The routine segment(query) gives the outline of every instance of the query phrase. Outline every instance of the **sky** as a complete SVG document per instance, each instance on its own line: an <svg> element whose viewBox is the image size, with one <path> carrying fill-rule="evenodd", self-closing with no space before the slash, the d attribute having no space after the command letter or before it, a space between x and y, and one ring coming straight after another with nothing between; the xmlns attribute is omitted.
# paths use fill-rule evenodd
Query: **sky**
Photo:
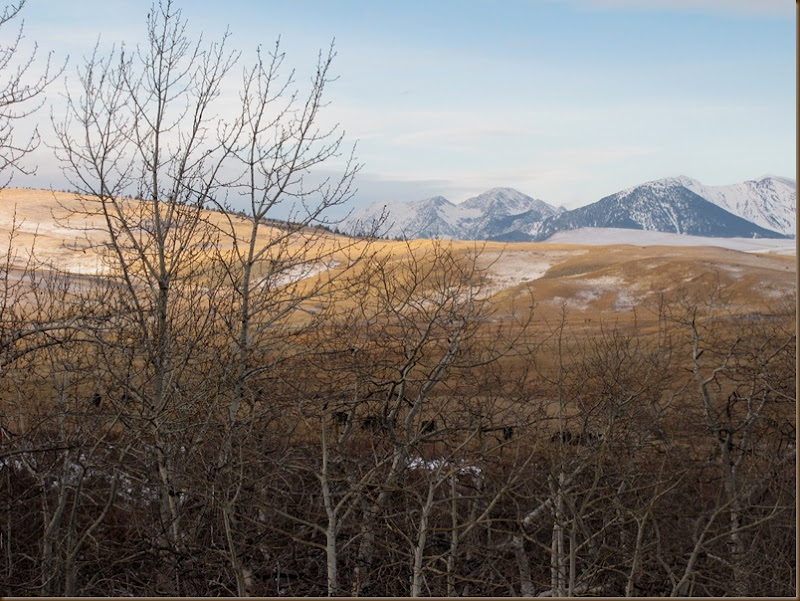
<svg viewBox="0 0 800 601"><path fill-rule="evenodd" d="M324 117L327 123L339 123L362 164L353 209L374 202L407 201L442 195L457 203L493 187L508 186L555 205L575 208L644 181L679 175L691 176L707 185L732 184L770 174L796 178L796 7L788 0L281 0L193 0L180 3L191 34L216 39L229 27L232 42L246 62L259 44L269 48L279 36L289 65L297 68L301 89L315 64L317 52L334 41L337 54L333 69L338 79L329 89ZM59 61L68 58L65 77L74 79L75 68L98 42L134 45L144 40L144 20L150 3L144 0L28 0L24 10L26 44L39 43L39 57L51 50ZM64 182L50 153L43 147L37 154L38 176L13 180L16 185L60 188ZM48 92L48 104L56 107L65 84L59 81ZM44 139L50 126L45 107L37 116ZM334 173L340 166L335 160L329 166Z"/></svg>

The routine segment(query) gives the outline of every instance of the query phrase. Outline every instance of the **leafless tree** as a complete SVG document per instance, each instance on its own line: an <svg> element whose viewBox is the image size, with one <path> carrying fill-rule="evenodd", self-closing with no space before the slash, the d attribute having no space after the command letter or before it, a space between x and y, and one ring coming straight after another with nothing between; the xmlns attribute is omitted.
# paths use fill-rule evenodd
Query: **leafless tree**
<svg viewBox="0 0 800 601"><path fill-rule="evenodd" d="M721 571L730 571L733 594L745 596L755 592L750 551L763 526L793 510L794 498L765 493L773 479L781 478L794 469L796 454L794 444L780 445L779 423L794 427L795 377L790 365L795 359L796 340L791 305L762 314L742 314L731 310L724 289L717 287L700 300L686 290L666 305L667 319L684 331L696 401L694 412L707 438L698 444L711 449L710 465L720 476L722 495L700 520L689 557L684 566L673 578L673 594L688 595L696 579L697 563L701 556L713 558Z"/></svg>
<svg viewBox="0 0 800 601"><path fill-rule="evenodd" d="M352 181L359 168L351 156L340 177L309 186L307 175L311 170L339 156L344 136L335 128L321 131L319 124L325 91L332 79L330 68L335 55L332 47L320 56L310 88L303 99L294 88L293 72L283 73L284 56L278 43L266 57L259 48L255 65L243 73L240 116L219 128L219 140L235 178L226 183L226 200L212 199L213 204L226 218L220 226L221 243L216 266L223 275L228 296L224 306L224 337L231 342L228 357L231 388L227 420L227 438L221 450L220 465L230 469L243 428L242 419L252 421L261 417L249 411L245 419L242 408L249 382L268 369L271 353L283 346L285 334L300 335L299 328L314 328L317 321L310 312L304 323L297 324L297 312L313 302L317 313L336 295L337 282L367 249L365 244L335 238L323 227L330 210L347 202L352 194ZM248 594L250 568L235 560L238 595ZM238 520L235 505L225 501L222 505L227 527L234 528ZM247 207L245 218L227 211L227 200L243 201ZM238 556L233 537L228 538L232 558ZM260 407L257 412L272 411L275 407ZM273 220L282 211L285 218L280 222ZM285 351L279 360L287 360Z"/></svg>
<svg viewBox="0 0 800 601"><path fill-rule="evenodd" d="M219 186L217 176L226 152L212 136L217 118L212 111L224 77L236 59L226 48L226 37L211 45L189 40L184 19L170 1L153 6L147 18L148 45L129 52L124 46L103 56L98 47L79 70L80 91L67 89L67 117L54 123L59 143L57 153L71 182L83 197L81 210L88 223L101 222L110 274L115 275L116 313L97 334L101 348L116 349L104 354L115 388L123 390L129 405L127 424L152 445L159 492L164 542L172 557L187 551L182 511L186 467L203 428L191 426L209 415L207 408L215 392L192 381L206 359L200 352L214 332L212 310L216 287L203 262L215 236L204 216L203 206ZM174 594L183 591L177 570L172 578Z"/></svg>
<svg viewBox="0 0 800 601"><path fill-rule="evenodd" d="M57 153L72 184L82 195L81 213L91 223L100 222L111 273L116 274L117 314L107 321L100 346L117 350L107 355L109 374L140 410L127 421L146 431L155 455L167 547L174 553L187 553L181 496L193 452L198 451L216 422L223 419L224 431L215 468L226 484L212 504L221 503L229 557L240 595L249 594L249 567L240 560L236 497L242 483L230 478L240 472L235 453L244 432L258 422L253 414L241 425L248 383L262 370L282 335L278 331L305 301L319 295L322 285L303 291L308 276L328 273L335 262L350 263L346 247L324 248L321 229L329 209L348 201L357 165L351 160L339 179L308 187L307 172L337 156L343 139L337 131L320 131L318 123L334 53L323 54L305 100L294 91L292 73L282 80L283 55L278 46L266 61L260 51L255 65L243 71L239 111L231 115L219 101L222 89L240 56L227 50L227 33L218 44L191 41L181 12L169 0L153 5L147 20L148 44L132 51L123 46L104 54L98 47L79 70L80 91L67 90L68 117L55 123L59 144ZM295 204L278 225L265 223L279 206ZM227 204L229 199L247 200L248 216L241 218ZM323 277L328 290L333 278Z"/></svg>
<svg viewBox="0 0 800 601"><path fill-rule="evenodd" d="M10 182L14 173L30 174L35 172L35 167L26 165L24 161L25 156L37 148L40 141L38 128L19 137L19 132L15 131L17 123L31 115L41 107L45 90L60 74L63 69L53 64L51 53L42 62L37 59L37 44L28 56L21 56L20 45L23 39L23 28L21 24L9 42L0 46L0 185L5 186ZM5 33L12 24L19 19L27 0L18 0L4 6L0 15L0 31Z"/></svg>

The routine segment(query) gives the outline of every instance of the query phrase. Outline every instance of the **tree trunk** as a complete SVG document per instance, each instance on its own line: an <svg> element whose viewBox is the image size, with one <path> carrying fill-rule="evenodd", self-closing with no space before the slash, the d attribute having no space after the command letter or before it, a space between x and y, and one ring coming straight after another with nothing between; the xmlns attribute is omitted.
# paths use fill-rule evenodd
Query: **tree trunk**
<svg viewBox="0 0 800 601"><path fill-rule="evenodd" d="M428 487L427 497L422 509L418 531L417 541L413 555L412 579L410 597L419 597L421 594L421 588L423 571L422 566L424 555L424 551L427 538L429 517L433 504L436 485L432 480Z"/></svg>

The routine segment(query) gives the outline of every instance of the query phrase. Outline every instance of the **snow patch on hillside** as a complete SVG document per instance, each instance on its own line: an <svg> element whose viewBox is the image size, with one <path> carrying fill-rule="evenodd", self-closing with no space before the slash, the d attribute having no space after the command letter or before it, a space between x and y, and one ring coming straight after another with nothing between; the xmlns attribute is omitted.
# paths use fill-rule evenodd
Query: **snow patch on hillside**
<svg viewBox="0 0 800 601"><path fill-rule="evenodd" d="M264 280L260 286L281 287L301 281L318 275L337 266L338 262L334 260L326 262L308 263L299 264L291 267L282 272Z"/></svg>
<svg viewBox="0 0 800 601"><path fill-rule="evenodd" d="M753 286L753 289L758 292L761 296L772 299L778 299L787 298L796 293L796 288L788 285L783 285L778 282L760 282Z"/></svg>
<svg viewBox="0 0 800 601"><path fill-rule="evenodd" d="M481 257L489 264L487 276L491 283L484 290L484 294L489 295L495 294L501 290L513 287L522 283L536 280L544 276L551 267L567 256L576 255L575 251L550 251L546 252L510 251L499 254L485 255ZM580 255L587 251L579 252Z"/></svg>
<svg viewBox="0 0 800 601"><path fill-rule="evenodd" d="M590 304L599 298L600 294L598 291L588 289L578 291L576 294L570 297L555 296L549 300L549 303L557 307L565 306L571 310L585 311L588 309Z"/></svg>

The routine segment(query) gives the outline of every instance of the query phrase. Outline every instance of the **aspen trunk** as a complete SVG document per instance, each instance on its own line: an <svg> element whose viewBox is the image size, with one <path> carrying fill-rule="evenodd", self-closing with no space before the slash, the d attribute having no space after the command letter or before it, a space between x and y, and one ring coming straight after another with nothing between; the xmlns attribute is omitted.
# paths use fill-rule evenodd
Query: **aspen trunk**
<svg viewBox="0 0 800 601"><path fill-rule="evenodd" d="M427 538L429 517L433 502L436 485L432 482L429 484L427 496L422 512L418 532L417 543L414 550L413 557L412 582L410 596L419 597L421 593L422 575L422 565L424 554L424 550Z"/></svg>

